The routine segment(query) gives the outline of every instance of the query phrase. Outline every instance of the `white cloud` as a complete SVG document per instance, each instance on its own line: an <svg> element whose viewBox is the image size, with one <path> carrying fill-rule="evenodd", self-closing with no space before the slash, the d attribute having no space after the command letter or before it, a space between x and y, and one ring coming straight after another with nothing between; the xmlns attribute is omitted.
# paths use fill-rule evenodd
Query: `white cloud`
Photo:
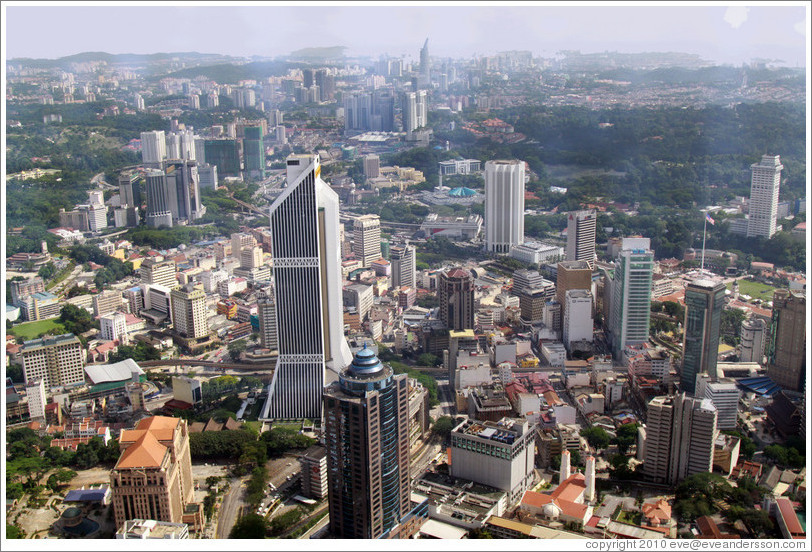
<svg viewBox="0 0 812 552"><path fill-rule="evenodd" d="M750 8L743 6L734 6L732 7L728 7L724 15L724 19L733 29L739 28L748 18L748 13Z"/></svg>
<svg viewBox="0 0 812 552"><path fill-rule="evenodd" d="M801 35L804 36L806 35L807 24L806 20L800 20L802 21L797 22L793 27L796 32Z"/></svg>

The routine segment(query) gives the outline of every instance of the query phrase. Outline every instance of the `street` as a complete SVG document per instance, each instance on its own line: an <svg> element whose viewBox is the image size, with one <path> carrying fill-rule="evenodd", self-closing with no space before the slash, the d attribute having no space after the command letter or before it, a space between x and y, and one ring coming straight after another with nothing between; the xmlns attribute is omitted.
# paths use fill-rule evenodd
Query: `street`
<svg viewBox="0 0 812 552"><path fill-rule="evenodd" d="M243 499L245 487L245 478L232 478L230 481L230 486L224 498L220 508L217 523L215 538L222 539L227 539L236 521L240 508L246 504Z"/></svg>

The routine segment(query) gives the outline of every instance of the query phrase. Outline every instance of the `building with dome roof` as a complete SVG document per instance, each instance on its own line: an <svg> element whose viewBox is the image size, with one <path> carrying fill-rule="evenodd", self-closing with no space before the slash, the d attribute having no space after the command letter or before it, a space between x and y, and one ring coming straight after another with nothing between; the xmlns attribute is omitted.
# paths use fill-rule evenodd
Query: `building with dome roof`
<svg viewBox="0 0 812 552"><path fill-rule="evenodd" d="M382 363L373 350L365 346L355 354L351 364L339 374L339 380L326 389L324 395L324 431L327 460L330 530L332 535L341 538L377 538L389 536L405 520L411 511L410 492L408 380L406 373L395 375L391 367Z"/></svg>

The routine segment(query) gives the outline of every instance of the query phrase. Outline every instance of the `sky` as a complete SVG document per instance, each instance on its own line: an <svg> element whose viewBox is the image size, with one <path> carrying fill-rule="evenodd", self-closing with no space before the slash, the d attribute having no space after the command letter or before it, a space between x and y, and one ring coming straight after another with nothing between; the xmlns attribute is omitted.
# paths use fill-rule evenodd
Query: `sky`
<svg viewBox="0 0 812 552"><path fill-rule="evenodd" d="M244 56L280 56L305 47L345 46L347 56L386 54L415 60L426 36L432 57L467 57L514 49L529 50L539 57L554 57L560 50L579 50L583 53L606 52L676 51L697 54L712 62L738 64L756 58L781 60L780 65L805 66L807 58L809 3L803 2L770 3L706 6L687 3L640 5L576 2L564 6L515 1L514 5L464 2L439 6L435 4L361 5L328 3L290 6L253 4L218 6L184 3L171 6L132 1L131 5L44 5L4 2L4 49L7 60L17 57L55 58L87 51L139 54L188 51Z"/></svg>

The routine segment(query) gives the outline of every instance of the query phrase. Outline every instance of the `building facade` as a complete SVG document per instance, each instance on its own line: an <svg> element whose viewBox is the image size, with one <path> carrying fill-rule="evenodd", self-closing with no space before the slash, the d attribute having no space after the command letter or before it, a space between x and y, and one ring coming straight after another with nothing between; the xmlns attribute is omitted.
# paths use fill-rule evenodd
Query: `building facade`
<svg viewBox="0 0 812 552"><path fill-rule="evenodd" d="M363 267L370 267L372 262L381 258L381 241L380 218L378 215L364 215L355 219L353 226L353 251L357 259L361 261Z"/></svg>
<svg viewBox="0 0 812 552"><path fill-rule="evenodd" d="M438 291L440 306L440 318L450 330L456 330L473 329L475 320L474 279L470 271L462 268L453 268L440 274L438 285Z"/></svg>
<svg viewBox="0 0 812 552"><path fill-rule="evenodd" d="M651 286L654 264L654 255L648 246L649 239L624 239L624 245L616 260L613 279L611 283L611 298L610 305L611 313L610 328L614 357L619 359L623 349L629 345L638 345L648 341L650 329Z"/></svg>
<svg viewBox="0 0 812 552"><path fill-rule="evenodd" d="M747 233L747 237L762 237L769 239L776 232L777 218L777 209L781 176L783 166L778 155L764 155L759 163L751 165L751 189Z"/></svg>
<svg viewBox="0 0 812 552"><path fill-rule="evenodd" d="M714 381L717 376L716 369L720 336L721 313L725 305L725 286L723 282L702 278L689 283L685 289L685 310L683 348L683 359L681 375L681 390L694 393L697 374L708 373Z"/></svg>
<svg viewBox="0 0 812 552"><path fill-rule="evenodd" d="M585 261L589 263L590 269L594 268L594 264L596 256L596 232L597 218L595 210L586 210L582 211L576 211L568 213L566 256L566 261Z"/></svg>
<svg viewBox="0 0 812 552"><path fill-rule="evenodd" d="M524 239L524 204L525 182L525 162L516 160L510 161L486 161L485 166L485 247L488 252L500 254L510 254L511 248L522 243Z"/></svg>
<svg viewBox="0 0 812 552"><path fill-rule="evenodd" d="M401 246L391 246L390 251L392 287L396 289L405 286L412 288L416 288L416 254L415 247L409 244Z"/></svg>
<svg viewBox="0 0 812 552"><path fill-rule="evenodd" d="M371 350L365 347L355 355L354 361L339 375L339 382L332 385L324 392L325 436L331 533L338 538L380 538L396 527L410 512L410 485L408 383L406 374L395 375L390 367L382 364Z"/></svg>
<svg viewBox="0 0 812 552"><path fill-rule="evenodd" d="M56 336L49 336L25 342L20 351L22 361L24 376L26 382L42 379L46 388L84 383L84 372L85 356L81 341L73 334L64 334Z"/></svg>
<svg viewBox="0 0 812 552"><path fill-rule="evenodd" d="M197 287L193 284L187 284L171 291L171 298L172 318L175 331L183 337L194 339L204 338L209 335L208 316L208 311L206 303L206 295L201 286Z"/></svg>
<svg viewBox="0 0 812 552"><path fill-rule="evenodd" d="M773 299L772 321L770 327L770 333L766 355L768 360L767 375L782 388L799 392L804 390L805 382L806 333L806 313L805 292L780 289L775 291Z"/></svg>

